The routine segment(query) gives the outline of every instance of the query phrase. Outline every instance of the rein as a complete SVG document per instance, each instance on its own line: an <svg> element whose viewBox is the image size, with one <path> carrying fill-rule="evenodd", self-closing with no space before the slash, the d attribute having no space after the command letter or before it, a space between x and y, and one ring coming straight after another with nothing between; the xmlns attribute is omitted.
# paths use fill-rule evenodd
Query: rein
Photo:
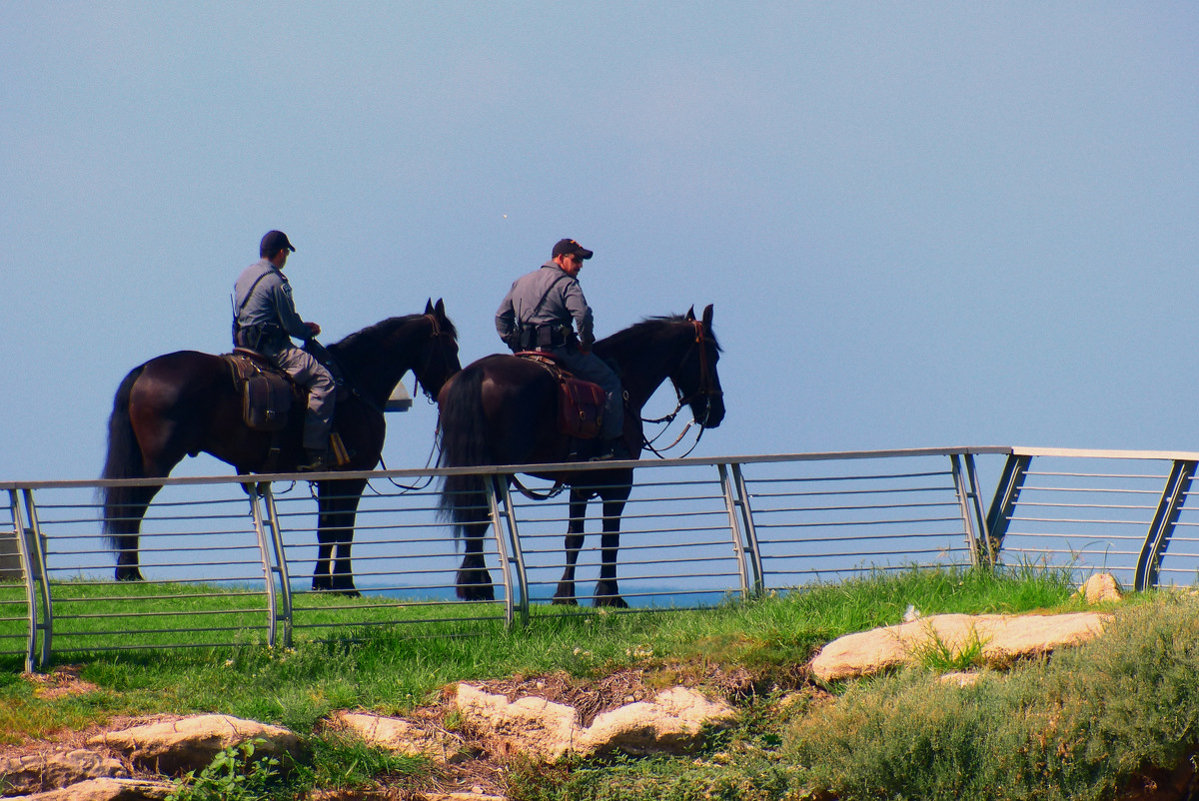
<svg viewBox="0 0 1199 801"><path fill-rule="evenodd" d="M531 500L538 501L548 500L560 494L565 487L565 483L560 480L556 481L550 489L543 493L539 493L524 486L515 473L510 478L511 481L522 495Z"/></svg>

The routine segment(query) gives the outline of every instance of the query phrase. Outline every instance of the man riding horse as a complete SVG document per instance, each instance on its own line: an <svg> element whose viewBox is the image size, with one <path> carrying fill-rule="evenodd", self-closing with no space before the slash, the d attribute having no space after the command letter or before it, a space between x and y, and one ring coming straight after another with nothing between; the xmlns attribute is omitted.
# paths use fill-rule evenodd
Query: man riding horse
<svg viewBox="0 0 1199 801"><path fill-rule="evenodd" d="M304 321L296 312L289 281L282 272L289 254L296 250L282 231L272 230L263 237L260 244L260 260L246 268L236 281L234 291L234 345L260 353L291 376L296 383L308 390L307 410L303 432L303 445L307 454L307 462L299 467L299 471L324 471L333 467L328 452L336 396L334 379L330 371L308 351L295 347L289 337L308 341L320 334L319 324Z"/></svg>
<svg viewBox="0 0 1199 801"><path fill-rule="evenodd" d="M562 239L552 248L552 258L538 269L517 279L501 303L495 317L496 328L500 337L514 353L536 351L552 355L577 376L599 385L606 393L601 434L603 440L598 459L611 459L625 456L622 433L624 424L623 394L620 379L612 368L592 351L594 341L593 316L577 278L583 261L593 256L593 251L584 248L572 239Z"/></svg>

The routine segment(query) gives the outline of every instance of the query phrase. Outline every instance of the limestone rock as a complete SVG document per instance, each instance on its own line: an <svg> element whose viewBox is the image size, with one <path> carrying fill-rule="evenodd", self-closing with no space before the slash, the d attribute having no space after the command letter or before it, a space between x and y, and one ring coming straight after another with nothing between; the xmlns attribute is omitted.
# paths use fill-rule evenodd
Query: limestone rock
<svg viewBox="0 0 1199 801"><path fill-rule="evenodd" d="M459 683L455 701L458 709L474 727L487 731L503 745L504 757L518 752L550 762L555 761L574 748L576 741L582 733L575 721L575 711L572 707L535 697L521 697L510 703L505 696L488 693L468 683Z"/></svg>
<svg viewBox="0 0 1199 801"><path fill-rule="evenodd" d="M555 761L569 752L580 755L603 754L619 751L637 755L656 753L684 753L697 746L704 727L727 725L735 715L734 710L723 702L713 702L694 690L678 687L662 691L653 700L632 703L599 715L588 728L578 725L575 711L572 707L535 697L523 697L511 702L504 696L487 693L472 685L464 683L458 685L456 704L472 727L488 732L506 754L519 753L547 762Z"/></svg>
<svg viewBox="0 0 1199 801"><path fill-rule="evenodd" d="M956 672L947 673L937 678L940 684L954 685L964 688L976 685L981 679L981 674L976 672L962 671L954 671Z"/></svg>
<svg viewBox="0 0 1199 801"><path fill-rule="evenodd" d="M413 756L421 756L443 764L452 764L467 759L462 739L445 730L431 730L400 718L342 711L334 714L334 721L354 732L369 744L397 753Z"/></svg>
<svg viewBox="0 0 1199 801"><path fill-rule="evenodd" d="M300 748L299 737L287 729L224 715L200 715L194 717L134 727L98 735L87 742L91 745L107 746L127 756L133 764L144 769L169 775L177 775L206 767L221 750L260 737L266 742L255 751L255 755L298 755Z"/></svg>
<svg viewBox="0 0 1199 801"><path fill-rule="evenodd" d="M636 702L599 715L585 731L583 745L589 752L605 754L617 751L633 755L645 755L661 753L676 754L686 753L698 745L698 739L704 725L722 725L730 723L736 714L728 704L713 702L693 690L680 686L661 691L652 701Z"/></svg>
<svg viewBox="0 0 1199 801"><path fill-rule="evenodd" d="M1089 604L1096 604L1106 602L1122 601L1123 597L1118 583L1113 575L1109 573L1092 574L1079 589L1079 594L1083 595L1085 600Z"/></svg>
<svg viewBox="0 0 1199 801"><path fill-rule="evenodd" d="M874 674L912 661L921 648L937 639L952 651L959 651L976 641L982 643L982 659L989 665L1001 668L1018 658L1051 652L1057 647L1080 644L1100 634L1107 616L1089 612L1056 615L970 615L956 614L936 615L911 622L843 636L824 647L808 666L819 681L826 682Z"/></svg>
<svg viewBox="0 0 1199 801"><path fill-rule="evenodd" d="M119 761L85 749L55 751L48 754L34 754L21 757L10 757L0 756L0 775L3 779L2 795L26 794L61 788L90 779L99 778L127 778L130 774Z"/></svg>
<svg viewBox="0 0 1199 801"><path fill-rule="evenodd" d="M174 783L124 778L97 778L74 784L64 788L22 797L21 801L163 801L175 788Z"/></svg>

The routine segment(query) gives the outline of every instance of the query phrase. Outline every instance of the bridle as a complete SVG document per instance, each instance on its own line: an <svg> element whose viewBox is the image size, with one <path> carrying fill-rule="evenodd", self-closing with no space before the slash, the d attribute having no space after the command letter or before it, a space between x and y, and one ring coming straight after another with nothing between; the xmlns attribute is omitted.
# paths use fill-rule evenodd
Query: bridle
<svg viewBox="0 0 1199 801"><path fill-rule="evenodd" d="M723 397L723 391L717 387L715 378L708 354L708 338L703 320L691 320L695 335L694 341L699 351L700 378L697 388L691 393L684 396L676 376L670 376L678 398L675 410L663 417L654 419L643 419L642 423L655 424L664 424L662 431L652 439L643 437L643 446L661 458L666 458L661 451L667 451L677 446L693 425L698 423L700 430L695 441L683 456L688 455L696 447L706 428L706 423L710 415L713 398ZM704 400L704 412L701 418L694 418L689 421L672 443L660 449L654 447L654 443L677 416L680 411L701 396Z"/></svg>
<svg viewBox="0 0 1199 801"><path fill-rule="evenodd" d="M432 365L435 351L440 354L444 353L443 349L430 346L426 350L424 362L420 369L413 368L415 381L430 403L436 403L436 395L420 377L427 374L429 369ZM450 336L450 333L442 328L435 314L427 313L422 316L429 321L431 328L429 339L434 340ZM447 373L444 355L442 359L442 373Z"/></svg>
<svg viewBox="0 0 1199 801"><path fill-rule="evenodd" d="M688 404L698 396L703 396L705 403L705 408L703 418L699 423L701 427L705 426L711 411L712 400L716 397L723 398L723 391L717 387L714 372L709 362L706 328L702 320L692 320L695 331L695 342L699 349L700 375L699 385L694 393L684 399L680 398L682 402ZM676 384L676 392L681 395Z"/></svg>

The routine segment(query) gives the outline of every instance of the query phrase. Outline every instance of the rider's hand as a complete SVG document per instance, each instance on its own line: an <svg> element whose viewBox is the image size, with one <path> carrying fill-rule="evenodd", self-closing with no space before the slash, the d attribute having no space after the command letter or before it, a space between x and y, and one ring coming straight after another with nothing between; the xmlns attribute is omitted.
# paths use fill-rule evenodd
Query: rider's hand
<svg viewBox="0 0 1199 801"><path fill-rule="evenodd" d="M305 324L308 328L310 332L310 336L314 337L318 336L321 332L321 327L317 323L313 322L306 322Z"/></svg>

